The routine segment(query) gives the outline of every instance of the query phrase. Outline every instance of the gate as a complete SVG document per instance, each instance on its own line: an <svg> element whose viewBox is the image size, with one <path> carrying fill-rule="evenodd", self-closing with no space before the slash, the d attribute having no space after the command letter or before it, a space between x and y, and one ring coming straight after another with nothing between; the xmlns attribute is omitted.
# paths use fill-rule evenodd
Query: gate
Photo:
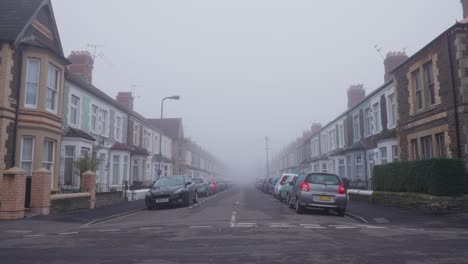
<svg viewBox="0 0 468 264"><path fill-rule="evenodd" d="M30 176L26 177L26 181L25 196L25 203L24 207L26 208L30 208L31 192L31 186L32 178L33 177Z"/></svg>

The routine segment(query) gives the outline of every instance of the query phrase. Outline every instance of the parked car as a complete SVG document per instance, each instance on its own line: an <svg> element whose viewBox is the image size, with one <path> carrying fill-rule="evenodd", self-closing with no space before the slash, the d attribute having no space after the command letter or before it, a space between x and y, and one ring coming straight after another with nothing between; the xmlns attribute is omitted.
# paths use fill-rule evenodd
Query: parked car
<svg viewBox="0 0 468 264"><path fill-rule="evenodd" d="M225 179L218 179L217 183L217 187L218 191L222 191L226 190L228 186L227 187L227 183Z"/></svg>
<svg viewBox="0 0 468 264"><path fill-rule="evenodd" d="M273 177L268 177L265 181L263 188L263 192L270 194L271 194L274 184L273 181L276 179Z"/></svg>
<svg viewBox="0 0 468 264"><path fill-rule="evenodd" d="M286 180L285 184L281 186L280 190L278 194L278 199L281 201L286 201L287 198L295 183L298 176L299 175L295 175L291 177L290 177Z"/></svg>
<svg viewBox="0 0 468 264"><path fill-rule="evenodd" d="M152 185L145 198L145 204L148 210L150 210L154 207L169 206L182 205L186 206L190 205L190 202L197 203L198 197L197 188L195 183L187 176L181 176L173 176L163 177L159 179Z"/></svg>
<svg viewBox="0 0 468 264"><path fill-rule="evenodd" d="M275 193L275 185L279 182L280 178L281 177L276 177L275 179L274 177L270 185L269 186L268 194L274 195Z"/></svg>
<svg viewBox="0 0 468 264"><path fill-rule="evenodd" d="M286 173L282 175L278 181L274 186L274 189L273 196L277 198L280 190L283 185L285 185L286 181L294 176L296 176L296 174L286 174Z"/></svg>
<svg viewBox="0 0 468 264"><path fill-rule="evenodd" d="M208 178L208 180L210 188L211 194L215 194L217 191L217 185L215 179L213 177L209 177L211 178Z"/></svg>
<svg viewBox="0 0 468 264"><path fill-rule="evenodd" d="M194 178L193 181L195 184L197 189L197 193L200 195L207 196L211 195L211 192L210 185L209 181L201 177L199 178Z"/></svg>
<svg viewBox="0 0 468 264"><path fill-rule="evenodd" d="M301 214L305 208L309 207L320 208L327 210L336 210L339 216L344 216L346 211L347 201L347 196L344 183L341 181L340 177L334 174L322 173L312 173L305 175L300 175L296 181L288 198L288 204L290 208L295 208L297 214Z"/></svg>

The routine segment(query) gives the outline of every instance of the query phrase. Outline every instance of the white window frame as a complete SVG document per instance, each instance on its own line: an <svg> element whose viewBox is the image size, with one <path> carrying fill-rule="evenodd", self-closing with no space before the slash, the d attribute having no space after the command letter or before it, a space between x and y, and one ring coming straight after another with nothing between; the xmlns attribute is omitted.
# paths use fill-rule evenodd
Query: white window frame
<svg viewBox="0 0 468 264"><path fill-rule="evenodd" d="M76 146L72 145L65 145L64 148L64 167L63 182L62 182L65 186L66 184L66 172L67 174L66 165L66 161L71 158L73 161L73 163L75 162L76 154ZM74 170L74 163L73 165L72 163L72 168L71 183L73 186L74 182L75 174L73 170ZM71 156L67 155L67 148L73 148L73 155Z"/></svg>
<svg viewBox="0 0 468 264"><path fill-rule="evenodd" d="M107 127L108 123L108 118L109 114L107 110L105 109L100 109L100 134L103 136L107 136L107 131L108 131Z"/></svg>
<svg viewBox="0 0 468 264"><path fill-rule="evenodd" d="M359 114L355 114L357 115L353 115L353 134L354 142L359 141L361 137L360 134L360 125ZM356 121L357 119L357 123Z"/></svg>
<svg viewBox="0 0 468 264"><path fill-rule="evenodd" d="M51 139L45 139L43 143L43 153L42 164L44 168L46 168L45 164L50 164L51 180L51 188L53 188L54 180L54 169L55 163L54 165L55 155L55 149L56 141L55 141ZM45 143L48 142L52 142L52 161L45 161L44 159L44 155Z"/></svg>
<svg viewBox="0 0 468 264"><path fill-rule="evenodd" d="M129 179L129 165L130 157L127 155L123 155L123 162L122 160L123 168L123 172L122 176L124 181L128 181Z"/></svg>
<svg viewBox="0 0 468 264"><path fill-rule="evenodd" d="M81 99L79 96L72 94L71 93L70 100L70 104L69 117L69 121L70 125L71 125L78 128L80 125L80 120L81 112L80 114L81 108L80 110ZM74 124L72 121L72 110L74 107L76 111L76 119ZM74 98L76 98L78 103L75 108L74 106L72 102Z"/></svg>
<svg viewBox="0 0 468 264"><path fill-rule="evenodd" d="M120 142L122 137L122 117L116 115L115 124L115 140Z"/></svg>
<svg viewBox="0 0 468 264"><path fill-rule="evenodd" d="M388 108L387 106L388 124L388 128L392 128L396 127L396 104L395 97L394 93L392 93L387 96Z"/></svg>
<svg viewBox="0 0 468 264"><path fill-rule="evenodd" d="M34 170L33 166L34 164L34 160L35 142L35 138L32 136L23 136L21 141L21 145L20 162L20 167L22 168L23 163L30 162L31 164L31 170L27 176L32 176L32 171ZM24 145L24 139L31 139L32 141L32 147L31 160L25 160L23 155Z"/></svg>
<svg viewBox="0 0 468 264"><path fill-rule="evenodd" d="M46 108L46 110L53 113L57 113L58 111L58 99L59 95L60 77L60 69L52 64L49 63L48 68L47 80L47 84L46 99L45 97L46 103L45 102ZM47 99L49 94L49 90L53 90L55 93L53 105L56 106L53 108L49 108L47 105ZM54 73L56 73L56 81L55 86L56 84L55 90L54 87L49 86L49 72L50 70L54 70Z"/></svg>
<svg viewBox="0 0 468 264"><path fill-rule="evenodd" d="M373 127L372 131L376 134L380 132L381 132L382 128L381 119L381 115L380 104L379 102L372 104L372 115Z"/></svg>
<svg viewBox="0 0 468 264"><path fill-rule="evenodd" d="M25 93L24 100L24 104L25 108L36 109L37 109L38 103L39 93L40 87L41 65L41 60L36 58L28 58L27 61L26 78ZM36 90L35 104L27 104L27 99L28 83L32 83L37 85ZM34 61L38 63L39 67L38 66L37 79L37 83L33 82L29 80L28 79L30 69L29 65L30 61Z"/></svg>
<svg viewBox="0 0 468 264"><path fill-rule="evenodd" d="M340 148L344 147L344 128L343 123L340 123L338 127L339 133L339 146Z"/></svg>
<svg viewBox="0 0 468 264"><path fill-rule="evenodd" d="M140 127L139 125L135 123L134 125L133 134L133 143L135 146L139 146L140 141L139 139L140 131Z"/></svg>
<svg viewBox="0 0 468 264"><path fill-rule="evenodd" d="M121 182L120 179L121 178L120 171L121 156L116 154L115 154L113 155L112 156L112 170L111 185L117 185ZM117 163L116 160L115 160L117 157ZM117 175L117 180L116 178ZM117 170L116 168L117 166Z"/></svg>
<svg viewBox="0 0 468 264"><path fill-rule="evenodd" d="M354 156L355 162L355 172L356 170L355 177L357 179L363 179L364 177L364 168L363 159L363 155L356 155ZM358 166L360 166L360 174L358 174ZM358 161L358 156L360 161L359 163Z"/></svg>
<svg viewBox="0 0 468 264"><path fill-rule="evenodd" d="M364 133L366 137L372 135L373 127L373 114L372 107L369 107L364 110Z"/></svg>
<svg viewBox="0 0 468 264"><path fill-rule="evenodd" d="M384 146L379 148L380 158L380 164L387 164L388 162L388 150L387 146Z"/></svg>
<svg viewBox="0 0 468 264"><path fill-rule="evenodd" d="M91 121L91 125L90 127L92 132L98 133L99 131L99 116L100 110L98 106L94 104L92 104L91 107L91 118L90 123ZM93 120L94 118L94 122L93 124ZM93 111L96 110L96 112ZM94 129L93 127L94 125Z"/></svg>

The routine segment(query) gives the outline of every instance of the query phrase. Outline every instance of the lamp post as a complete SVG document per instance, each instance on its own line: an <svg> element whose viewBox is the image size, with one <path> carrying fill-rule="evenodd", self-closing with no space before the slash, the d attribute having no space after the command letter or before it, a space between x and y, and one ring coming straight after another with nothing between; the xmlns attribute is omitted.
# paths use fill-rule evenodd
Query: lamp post
<svg viewBox="0 0 468 264"><path fill-rule="evenodd" d="M160 178L162 174L162 170L161 166L162 162L162 134L161 132L159 143L159 153L158 178ZM167 100L180 100L180 96L176 95L173 96L162 98L161 105L161 115L160 119L163 120L164 101Z"/></svg>

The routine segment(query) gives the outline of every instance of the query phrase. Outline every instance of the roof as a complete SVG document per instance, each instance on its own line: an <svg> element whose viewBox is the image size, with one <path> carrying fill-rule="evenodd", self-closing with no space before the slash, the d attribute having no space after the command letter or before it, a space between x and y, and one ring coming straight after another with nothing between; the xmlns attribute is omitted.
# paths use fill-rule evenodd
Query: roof
<svg viewBox="0 0 468 264"><path fill-rule="evenodd" d="M148 156L149 154L149 152L145 149L137 146L133 146L132 149L132 153L136 155L143 155Z"/></svg>
<svg viewBox="0 0 468 264"><path fill-rule="evenodd" d="M15 42L36 11L42 4L44 2L49 2L46 0L2 0L0 7L0 39Z"/></svg>
<svg viewBox="0 0 468 264"><path fill-rule="evenodd" d="M122 143L120 143L116 142L116 144L115 142L111 148L111 150L116 150L131 151L132 149L131 147L126 144Z"/></svg>
<svg viewBox="0 0 468 264"><path fill-rule="evenodd" d="M163 119L147 119L152 125L162 130L164 134L168 136L173 139L179 139L183 138L182 118L165 118Z"/></svg>
<svg viewBox="0 0 468 264"><path fill-rule="evenodd" d="M65 131L63 135L64 137L81 138L92 141L96 141L96 139L89 134L82 130L70 127L68 127Z"/></svg>

